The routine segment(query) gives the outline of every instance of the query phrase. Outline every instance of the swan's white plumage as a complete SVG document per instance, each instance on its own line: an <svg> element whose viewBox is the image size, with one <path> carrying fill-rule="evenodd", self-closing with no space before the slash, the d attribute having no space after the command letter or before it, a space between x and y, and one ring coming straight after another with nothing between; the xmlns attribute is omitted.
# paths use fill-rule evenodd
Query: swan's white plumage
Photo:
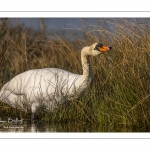
<svg viewBox="0 0 150 150"><path fill-rule="evenodd" d="M81 60L83 69L83 73L82 75L76 74L60 69L56 68L52 68L36 69L27 71L22 73L18 75L13 78L2 87L0 94L1 97L0 100L14 107L19 106L19 108L24 109L25 104L29 110L30 108L32 113L35 113L39 106L44 106L49 109L52 110L58 106L58 104L60 104L68 100L71 100L75 98L78 98L91 82L93 78L93 74L92 69L90 65L89 56L96 56L100 54L101 50L99 49L95 50L96 46L98 47L98 43L95 43L90 46L84 47L81 52ZM106 51L112 48L110 47L104 47L102 51L103 53L106 48L105 52Z"/></svg>

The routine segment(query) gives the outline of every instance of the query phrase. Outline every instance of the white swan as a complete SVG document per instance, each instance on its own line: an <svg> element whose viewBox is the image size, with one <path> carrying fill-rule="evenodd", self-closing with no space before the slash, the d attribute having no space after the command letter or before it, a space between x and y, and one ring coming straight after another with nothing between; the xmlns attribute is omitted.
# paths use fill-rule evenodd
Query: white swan
<svg viewBox="0 0 150 150"><path fill-rule="evenodd" d="M78 98L82 92L86 89L91 82L93 78L93 74L89 59L89 56L96 56L103 52L105 52L111 49L112 48L108 46L104 46L101 44L95 43L90 46L84 47L81 51L81 58L83 70L83 74L82 75L76 74L60 69L56 68L52 68L36 69L27 71L20 74L16 76L4 85L1 90L0 95L0 100L12 106L12 107L16 107L25 110L30 109L32 114L32 118L33 118L35 113L39 107L43 106L47 108L52 111L55 108L60 104L68 100L73 100L74 98Z"/></svg>

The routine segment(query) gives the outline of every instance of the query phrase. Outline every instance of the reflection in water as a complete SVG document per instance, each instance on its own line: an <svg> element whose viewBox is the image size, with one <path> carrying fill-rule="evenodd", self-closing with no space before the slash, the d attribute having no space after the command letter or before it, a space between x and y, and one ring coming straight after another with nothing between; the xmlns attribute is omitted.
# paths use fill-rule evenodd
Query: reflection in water
<svg viewBox="0 0 150 150"><path fill-rule="evenodd" d="M0 127L0 132L34 132L32 133L39 132L56 132L56 128L55 126L44 123L35 123L31 124L30 122L25 122L27 123L19 124L7 124L9 123L1 124Z"/></svg>
<svg viewBox="0 0 150 150"><path fill-rule="evenodd" d="M32 124L29 122L25 122L21 124L16 124L0 123L0 132L34 132L32 133L41 132L149 132L150 130L149 126L141 126L143 127L137 126L139 127L132 125L133 126L125 124L119 125L100 125L96 124L82 123L76 123L58 124L53 124L42 122L37 122L33 124Z"/></svg>

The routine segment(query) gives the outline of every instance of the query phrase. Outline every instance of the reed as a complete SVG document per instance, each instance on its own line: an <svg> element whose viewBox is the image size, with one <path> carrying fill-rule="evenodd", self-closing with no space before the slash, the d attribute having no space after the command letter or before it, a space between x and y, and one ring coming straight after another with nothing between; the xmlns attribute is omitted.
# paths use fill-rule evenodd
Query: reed
<svg viewBox="0 0 150 150"><path fill-rule="evenodd" d="M13 77L18 74L27 70L31 69L49 67L55 67L70 71L75 73L82 74L82 69L80 59L80 49L86 45L90 45L94 42L99 42L104 44L113 46L113 50L107 53L101 55L96 59L91 58L91 62L95 74L95 78L92 86L87 89L80 99L60 105L58 109L53 112L40 110L38 113L40 121L61 122L73 122L75 121L84 123L85 122L98 123L110 126L116 124L131 125L141 128L150 125L150 83L150 52L149 48L150 44L150 35L149 30L150 26L147 19L141 19L142 23L141 25L137 19L98 19L98 25L93 25L83 20L83 28L75 29L80 31L81 35L77 37L72 41L65 38L65 33L59 35L54 32L51 35L53 39L46 38L44 28L37 32L30 28L25 28L23 25L13 26L9 20L3 19L0 23L0 66L1 70L0 77L0 88ZM0 103L0 117L18 117L28 119L30 115L29 114L12 108L6 104ZM90 31L86 29L90 27Z"/></svg>

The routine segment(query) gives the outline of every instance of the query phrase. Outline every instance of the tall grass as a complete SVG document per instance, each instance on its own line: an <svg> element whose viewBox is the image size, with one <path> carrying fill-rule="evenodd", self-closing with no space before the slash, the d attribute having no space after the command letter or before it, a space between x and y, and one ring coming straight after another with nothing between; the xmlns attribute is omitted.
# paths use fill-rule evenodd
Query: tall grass
<svg viewBox="0 0 150 150"><path fill-rule="evenodd" d="M0 78L0 88L15 75L30 69L50 67L55 67L70 71L74 73L82 74L82 70L80 58L80 51L85 45L90 45L94 42L99 42L108 45L113 46L113 50L107 53L103 54L96 58L91 58L91 62L95 74L95 78L92 86L90 86L81 98L61 105L55 112L51 112L40 110L39 113L39 119L52 122L71 122L75 121L83 123L85 122L98 123L110 126L115 124L132 125L141 128L150 125L150 62L149 64L150 56L150 46L149 19L140 19L141 24L138 19L98 19L98 25L93 25L81 19L84 27L75 29L81 31L81 35L72 40L65 39L65 32L61 36L53 32L52 34L51 32L52 40L45 36L45 32L42 28L39 32L29 28L25 28L23 25L13 26L10 21L6 19L2 19L0 23L0 65L1 69ZM6 104L0 103L0 116L3 117L22 117L26 119L29 119L29 114L12 108Z"/></svg>

